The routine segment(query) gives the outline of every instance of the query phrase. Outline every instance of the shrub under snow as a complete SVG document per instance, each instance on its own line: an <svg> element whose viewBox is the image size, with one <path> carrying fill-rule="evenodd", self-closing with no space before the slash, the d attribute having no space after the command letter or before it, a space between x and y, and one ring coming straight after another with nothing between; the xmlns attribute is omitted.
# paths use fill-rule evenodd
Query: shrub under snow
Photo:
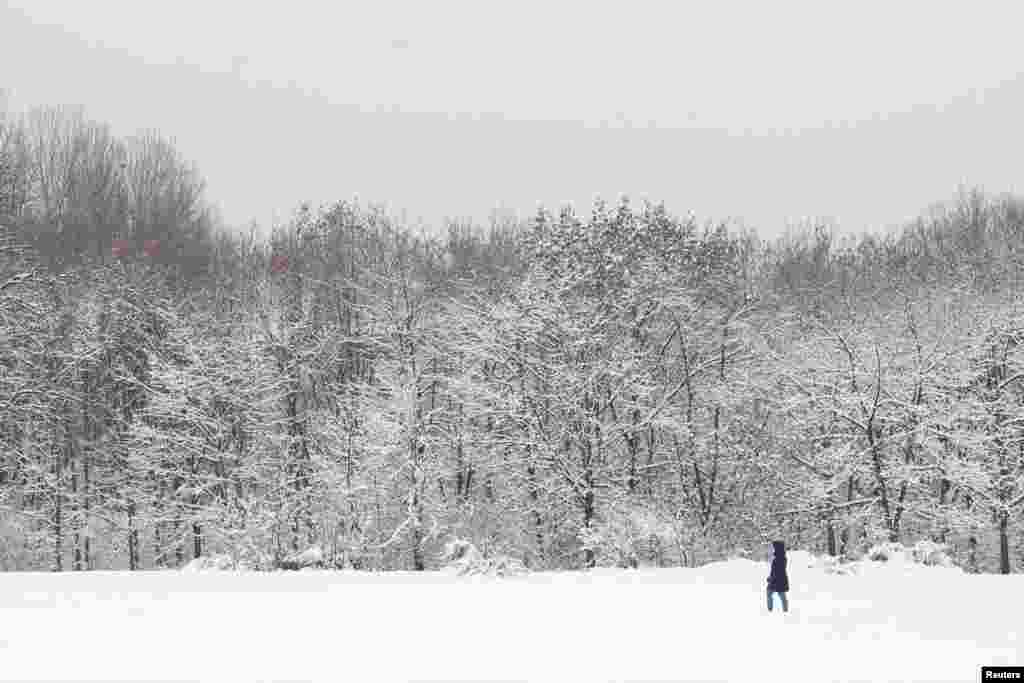
<svg viewBox="0 0 1024 683"><path fill-rule="evenodd" d="M324 554L320 546L313 546L300 552L292 554L286 557L279 563L279 568L287 570L298 570L314 568L320 568L324 566Z"/></svg>
<svg viewBox="0 0 1024 683"><path fill-rule="evenodd" d="M846 561L839 557L823 556L814 558L808 566L811 568L819 569L827 574L845 576L855 575L857 572L857 565Z"/></svg>
<svg viewBox="0 0 1024 683"><path fill-rule="evenodd" d="M880 562L900 561L905 559L907 550L902 544L893 542L885 542L871 547L866 554L868 560Z"/></svg>
<svg viewBox="0 0 1024 683"><path fill-rule="evenodd" d="M954 563L948 554L949 546L926 540L922 540L915 544L912 550L913 556L915 561L928 566L953 567Z"/></svg>
<svg viewBox="0 0 1024 683"><path fill-rule="evenodd" d="M661 519L652 511L643 507L618 504L605 512L603 519L588 529L581 530L580 539L584 548L595 552L598 566L636 567L646 565L661 565L667 552L678 545L678 534L671 524ZM698 539L692 539L691 545L695 545Z"/></svg>
<svg viewBox="0 0 1024 683"><path fill-rule="evenodd" d="M928 566L953 567L954 563L947 554L948 546L925 540L921 540L911 547L907 547L899 543L887 542L873 546L867 553L867 560L886 562L891 561L908 561Z"/></svg>
<svg viewBox="0 0 1024 683"><path fill-rule="evenodd" d="M232 571L239 568L234 561L229 555L221 554L215 554L201 557L194 559L182 567L182 571L192 572L207 571Z"/></svg>
<svg viewBox="0 0 1024 683"><path fill-rule="evenodd" d="M503 555L487 558L468 540L460 539L455 539L445 545L444 558L447 568L454 571L460 576L473 575L507 576L521 573L525 570L519 561Z"/></svg>

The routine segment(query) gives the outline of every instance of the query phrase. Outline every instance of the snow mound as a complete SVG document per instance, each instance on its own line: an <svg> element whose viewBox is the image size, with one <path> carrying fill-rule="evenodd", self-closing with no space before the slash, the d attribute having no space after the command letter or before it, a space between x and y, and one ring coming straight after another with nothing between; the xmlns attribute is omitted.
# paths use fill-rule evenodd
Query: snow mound
<svg viewBox="0 0 1024 683"><path fill-rule="evenodd" d="M859 573L857 563L847 562L838 557L825 556L817 558L812 558L807 565L808 568L815 569L831 575L846 576L851 576Z"/></svg>
<svg viewBox="0 0 1024 683"><path fill-rule="evenodd" d="M889 542L872 546L866 554L866 559L875 562L888 562L901 563L907 561L907 548L899 543Z"/></svg>
<svg viewBox="0 0 1024 683"><path fill-rule="evenodd" d="M866 559L877 562L910 563L939 567L951 568L955 565L947 554L948 546L928 541L920 541L910 548L899 543L890 542L876 545L869 549Z"/></svg>
<svg viewBox="0 0 1024 683"><path fill-rule="evenodd" d="M322 568L324 564L324 554L321 546L313 546L300 552L294 553L284 558L279 564L280 569L296 571L307 569Z"/></svg>
<svg viewBox="0 0 1024 683"><path fill-rule="evenodd" d="M732 585L747 585L761 583L767 574L767 563L763 561L759 562L745 559L733 559L708 563L694 570L698 579L706 582L711 581Z"/></svg>
<svg viewBox="0 0 1024 683"><path fill-rule="evenodd" d="M501 577L521 574L525 573L525 569L519 561L503 555L487 558L469 541L462 539L456 539L446 544L444 554L447 569L459 576L478 575L497 576Z"/></svg>
<svg viewBox="0 0 1024 683"><path fill-rule="evenodd" d="M239 568L234 561L229 555L221 554L215 554L194 559L182 567L182 571L189 572L216 571L233 571Z"/></svg>
<svg viewBox="0 0 1024 683"><path fill-rule="evenodd" d="M951 568L955 566L954 562L948 555L949 545L939 544L931 541L923 540L914 545L912 552L915 561L928 566L936 566L940 567Z"/></svg>
<svg viewBox="0 0 1024 683"><path fill-rule="evenodd" d="M1023 635L1019 611L992 607L1008 603L1008 596L1024 594L1024 575L979 577L951 569L865 560L856 563L863 573L855 578L830 576L807 566L812 556L790 552L791 612L767 614L764 594L768 563L736 560L698 568L624 570L607 568L590 572L537 572L510 580L474 579L436 572L184 573L178 572L0 572L0 610L18 617L0 620L4 680L137 680L152 678L227 683L262 680L339 681L338 643L345 643L345 679L368 681L450 680L522 680L564 683L616 680L763 680L766 662L777 662L780 652L792 652L785 665L787 682L916 680L921 681L977 680L980 665L1019 665ZM430 628L394 629L395 615L423 615ZM167 644L177 640L189 633L189 657L166 657ZM95 657L113 642L121 646L118 657ZM452 650L452 634L458 634L458 656L436 656ZM55 637L62 656L53 657Z"/></svg>

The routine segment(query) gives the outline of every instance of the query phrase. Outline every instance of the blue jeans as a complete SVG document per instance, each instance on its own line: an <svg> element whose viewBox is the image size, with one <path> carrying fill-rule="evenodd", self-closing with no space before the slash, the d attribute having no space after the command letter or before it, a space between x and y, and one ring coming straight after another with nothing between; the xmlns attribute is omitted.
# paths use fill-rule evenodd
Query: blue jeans
<svg viewBox="0 0 1024 683"><path fill-rule="evenodd" d="M773 606L772 594L778 595L781 601L783 612L788 612L788 604L786 592L773 591L768 588L767 595L767 602L768 610L772 612Z"/></svg>

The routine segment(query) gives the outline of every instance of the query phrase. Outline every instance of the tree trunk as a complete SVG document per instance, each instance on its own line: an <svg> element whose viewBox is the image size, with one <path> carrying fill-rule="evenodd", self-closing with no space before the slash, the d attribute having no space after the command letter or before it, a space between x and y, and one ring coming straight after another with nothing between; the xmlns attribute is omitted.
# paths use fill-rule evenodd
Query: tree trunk
<svg viewBox="0 0 1024 683"><path fill-rule="evenodd" d="M584 548L584 568L591 569L596 566L596 559L594 551L591 547ZM586 518L585 514L585 528L589 529L591 520ZM586 497L592 497L592 493L587 493Z"/></svg>
<svg viewBox="0 0 1024 683"><path fill-rule="evenodd" d="M154 528L153 541L154 563L158 569L166 569L169 550L167 546L167 523L164 519L166 508L166 485L163 479L155 481L156 493L152 511L154 517L153 530Z"/></svg>
<svg viewBox="0 0 1024 683"><path fill-rule="evenodd" d="M627 482L628 490L631 496L635 493L638 483L638 465L640 442L640 435L638 432L638 426L640 418L640 412L638 408L634 408L632 412L632 427L627 440L627 444L629 452L629 474ZM638 397L634 394L631 399L636 406Z"/></svg>
<svg viewBox="0 0 1024 683"><path fill-rule="evenodd" d="M138 532L135 526L135 502L130 502L127 507L128 546L129 562L129 567L130 571L136 571L138 568Z"/></svg>
<svg viewBox="0 0 1024 683"><path fill-rule="evenodd" d="M527 473L530 484L530 494L533 510L534 533L537 553L543 560L544 554L543 529L543 519L539 507L539 482L537 478L536 468L532 463L527 466Z"/></svg>
<svg viewBox="0 0 1024 683"><path fill-rule="evenodd" d="M82 493L83 499L83 522L85 527L85 531L83 543L84 561L85 570L92 570L91 541L90 527L91 515L91 509L90 460L88 451L83 451L82 456L83 478L83 489Z"/></svg>
<svg viewBox="0 0 1024 683"><path fill-rule="evenodd" d="M589 470L585 473L585 484L587 488L584 493L582 503L584 528L588 531L592 528L595 512L595 504L594 493L592 485L592 476ZM584 551L584 567L589 569L595 567L596 559L593 549L587 546Z"/></svg>
<svg viewBox="0 0 1024 683"><path fill-rule="evenodd" d="M201 526L199 522L193 522L192 528L193 536L193 559L199 559L202 555L202 537Z"/></svg>
<svg viewBox="0 0 1024 683"><path fill-rule="evenodd" d="M425 571L425 563L423 553L423 537L421 517L419 513L419 507L418 494L413 493L413 505L416 512L416 518L414 522L412 534L412 546L411 551L414 571Z"/></svg>
<svg viewBox="0 0 1024 683"><path fill-rule="evenodd" d="M944 509L947 503L947 499L948 493L951 487L951 483L948 479L944 478L940 480L939 491L939 508L943 513L943 518L945 519ZM945 544L947 541L947 536L949 531L947 522L943 521L941 526L935 534L935 539L938 543Z"/></svg>
<svg viewBox="0 0 1024 683"><path fill-rule="evenodd" d="M184 563L184 556L183 535L182 530L183 522L181 516L180 507L176 514L177 515L174 522L174 544L176 563L176 567L181 567Z"/></svg>
<svg viewBox="0 0 1024 683"><path fill-rule="evenodd" d="M654 498L654 486L655 476L653 467L655 452L655 435L654 426L648 427L646 474L645 478L646 486L646 494L649 500Z"/></svg>
<svg viewBox="0 0 1024 683"><path fill-rule="evenodd" d="M579 425L579 432L582 443L581 452L581 460L583 471L583 487L581 499L581 504L583 516L583 527L588 533L591 529L595 515L594 476L593 465L594 467L592 446L589 440L589 436L585 425ZM596 564L596 558L592 548L588 547L584 549L584 568L593 568ZM586 409L589 397L584 397L584 405Z"/></svg>
<svg viewBox="0 0 1024 683"><path fill-rule="evenodd" d="M898 540L901 528L902 515L908 489L908 482L906 481L900 483L899 494L897 500L897 505L894 514L892 526L891 540Z"/></svg>
<svg viewBox="0 0 1024 683"><path fill-rule="evenodd" d="M888 540L895 543L898 539L898 534L893 525L893 518L884 473L883 458L879 444L875 426L868 423L867 434L872 460L872 464L876 482L877 490L888 534Z"/></svg>
<svg viewBox="0 0 1024 683"><path fill-rule="evenodd" d="M413 566L413 571L425 571L425 564L422 549L423 538L421 529L417 527L413 530L412 552Z"/></svg>
<svg viewBox="0 0 1024 683"><path fill-rule="evenodd" d="M414 440L409 443L415 458L416 465L412 468L411 479L412 496L411 501L411 511L413 515L412 547L411 551L414 571L425 571L425 564L423 553L423 512L419 489L420 483L417 473L419 466L419 458L420 450Z"/></svg>
<svg viewBox="0 0 1024 683"><path fill-rule="evenodd" d="M197 516L199 505L199 498L196 491L199 473L198 463L193 453L190 457L190 471L192 476L190 500L191 513ZM202 553L202 538L201 525L197 520L193 520L192 526L193 544L193 559L197 559L201 557Z"/></svg>
<svg viewBox="0 0 1024 683"><path fill-rule="evenodd" d="M154 537L153 541L154 557L155 566L159 569L165 568L165 558L163 544L163 536L162 532L163 524L157 519L154 524Z"/></svg>
<svg viewBox="0 0 1024 683"><path fill-rule="evenodd" d="M1010 551L1009 547L1008 528L1008 521L1009 515L1008 511L1004 510L1000 513L999 522L1000 560L1000 573L1005 575L1011 573Z"/></svg>
<svg viewBox="0 0 1024 683"><path fill-rule="evenodd" d="M73 537L72 541L73 549L73 571L82 571L82 536L80 530L80 520L76 514L72 525L73 529ZM71 489L71 499L78 504L79 475L72 464Z"/></svg>
<svg viewBox="0 0 1024 683"><path fill-rule="evenodd" d="M56 479L54 495L55 500L54 504L53 523L54 534L53 559L52 570L56 572L63 572L63 529L62 504L63 494L61 490L60 479L60 467L58 462L56 469Z"/></svg>
<svg viewBox="0 0 1024 683"><path fill-rule="evenodd" d="M837 547L835 527L832 518L826 520L826 534L827 548L829 556L834 557L837 555Z"/></svg>

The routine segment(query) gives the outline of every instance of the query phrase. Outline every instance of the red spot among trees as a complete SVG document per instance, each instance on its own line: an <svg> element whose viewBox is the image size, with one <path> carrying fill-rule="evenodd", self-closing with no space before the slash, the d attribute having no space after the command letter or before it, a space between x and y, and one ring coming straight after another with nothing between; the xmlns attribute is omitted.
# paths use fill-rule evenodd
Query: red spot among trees
<svg viewBox="0 0 1024 683"><path fill-rule="evenodd" d="M146 240L143 249L146 255L150 258L154 258L159 254L160 240Z"/></svg>
<svg viewBox="0 0 1024 683"><path fill-rule="evenodd" d="M288 267L288 258L285 256L278 255L271 258L271 270L275 273L282 273L286 271Z"/></svg>
<svg viewBox="0 0 1024 683"><path fill-rule="evenodd" d="M120 258L127 255L130 250L130 245L127 240L119 239L115 239L112 243L112 255L116 258Z"/></svg>

